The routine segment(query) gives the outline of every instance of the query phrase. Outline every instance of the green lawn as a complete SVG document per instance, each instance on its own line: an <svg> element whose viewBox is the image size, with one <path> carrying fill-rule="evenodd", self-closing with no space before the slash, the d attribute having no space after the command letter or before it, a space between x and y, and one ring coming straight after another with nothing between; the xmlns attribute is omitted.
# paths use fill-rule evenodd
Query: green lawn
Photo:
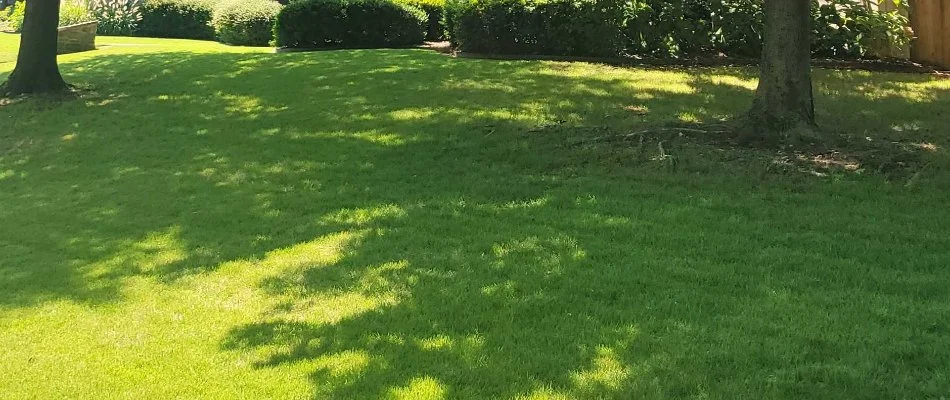
<svg viewBox="0 0 950 400"><path fill-rule="evenodd" d="M747 69L622 69L583 63L513 62L455 59L424 50L365 50L280 54L203 42L100 37L100 51L60 57L64 76L83 90L80 98L65 102L39 98L0 105L0 392L4 398L150 399L247 398L454 398L939 399L950 393L950 81L917 75L816 71L817 109L823 127L874 143L897 143L913 151L889 161L874 153L854 172L783 161L774 151L737 149L712 135L660 130L642 140L591 140L676 123L715 123L749 105L755 72ZM15 35L0 35L0 51L14 48ZM12 69L12 63L0 63L0 79Z"/></svg>

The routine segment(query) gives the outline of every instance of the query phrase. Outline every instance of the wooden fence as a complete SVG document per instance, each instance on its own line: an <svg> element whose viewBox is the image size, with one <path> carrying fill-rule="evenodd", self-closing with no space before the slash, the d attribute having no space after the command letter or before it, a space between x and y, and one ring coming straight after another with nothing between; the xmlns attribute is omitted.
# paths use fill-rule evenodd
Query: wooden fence
<svg viewBox="0 0 950 400"><path fill-rule="evenodd" d="M943 68L950 69L950 0L911 0L911 20L916 38L912 48L912 58L919 62L937 65Z"/></svg>

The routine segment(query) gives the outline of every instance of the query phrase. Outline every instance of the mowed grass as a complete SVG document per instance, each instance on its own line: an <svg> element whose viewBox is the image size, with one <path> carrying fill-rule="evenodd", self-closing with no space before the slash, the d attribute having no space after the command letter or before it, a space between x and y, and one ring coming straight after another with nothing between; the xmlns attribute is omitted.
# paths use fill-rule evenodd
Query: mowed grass
<svg viewBox="0 0 950 400"><path fill-rule="evenodd" d="M369 50L276 54L203 42L101 37L99 51L60 57L63 74L83 91L75 100L27 99L0 108L0 398L402 398L406 399L737 398L942 398L950 395L950 167L950 81L915 75L816 70L818 116L826 130L921 149L908 172L816 170L781 164L770 151L743 150L675 135L627 141L590 140L675 123L714 123L747 107L755 84L754 71L745 69L623 69L582 63L508 62L455 59L424 50ZM17 37L0 34L0 46L10 47ZM14 66L0 63L0 78Z"/></svg>

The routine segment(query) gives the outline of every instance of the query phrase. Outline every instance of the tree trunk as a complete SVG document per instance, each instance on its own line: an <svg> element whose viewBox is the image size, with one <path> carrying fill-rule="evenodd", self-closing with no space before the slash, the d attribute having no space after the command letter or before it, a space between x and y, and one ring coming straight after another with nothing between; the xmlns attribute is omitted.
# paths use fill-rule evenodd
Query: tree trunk
<svg viewBox="0 0 950 400"><path fill-rule="evenodd" d="M68 88L60 73L57 63L57 43L60 0L30 0L25 3L26 7L17 63L14 70L0 89L0 95L16 95L28 93L40 93L61 92Z"/></svg>
<svg viewBox="0 0 950 400"><path fill-rule="evenodd" d="M754 101L743 128L749 139L769 142L784 141L797 141L815 133L815 120L811 73L810 0L765 0L764 9L765 24L763 52L759 84Z"/></svg>

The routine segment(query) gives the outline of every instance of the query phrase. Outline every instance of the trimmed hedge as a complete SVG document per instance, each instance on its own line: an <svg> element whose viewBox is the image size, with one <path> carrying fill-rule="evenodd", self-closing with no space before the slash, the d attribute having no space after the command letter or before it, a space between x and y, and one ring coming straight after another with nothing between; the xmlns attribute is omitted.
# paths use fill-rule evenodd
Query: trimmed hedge
<svg viewBox="0 0 950 400"><path fill-rule="evenodd" d="M140 36L170 38L178 38L212 40L216 37L211 23L213 16L214 4L212 0L146 0L141 9L141 21L138 27L136 34Z"/></svg>
<svg viewBox="0 0 950 400"><path fill-rule="evenodd" d="M611 56L619 54L623 48L623 8L625 3L621 0L555 0L536 5L522 0L496 0L469 3L460 5L454 4L448 7L461 7L449 11L452 26L455 31L452 37L456 45L464 51L482 53L513 54L542 54L588 56Z"/></svg>
<svg viewBox="0 0 950 400"><path fill-rule="evenodd" d="M230 0L218 5L214 10L212 22L218 40L225 44L256 46L266 46L273 40L273 26L282 7L279 3L271 0Z"/></svg>
<svg viewBox="0 0 950 400"><path fill-rule="evenodd" d="M445 10L445 23L451 42L462 51L479 53L593 56L622 56L687 57L723 54L742 57L758 57L761 53L763 23L762 0L448 0ZM871 12L858 0L829 0L821 5L812 0L813 51L816 56L851 58L873 55L875 49L908 45L909 39L904 31L908 23L906 18L895 12Z"/></svg>
<svg viewBox="0 0 950 400"><path fill-rule="evenodd" d="M413 7L382 0L302 0L291 3L282 9L278 17L274 28L276 44L281 47L304 48L328 48L343 47L358 48L395 47L419 44L425 39L426 16L423 11Z"/></svg>

